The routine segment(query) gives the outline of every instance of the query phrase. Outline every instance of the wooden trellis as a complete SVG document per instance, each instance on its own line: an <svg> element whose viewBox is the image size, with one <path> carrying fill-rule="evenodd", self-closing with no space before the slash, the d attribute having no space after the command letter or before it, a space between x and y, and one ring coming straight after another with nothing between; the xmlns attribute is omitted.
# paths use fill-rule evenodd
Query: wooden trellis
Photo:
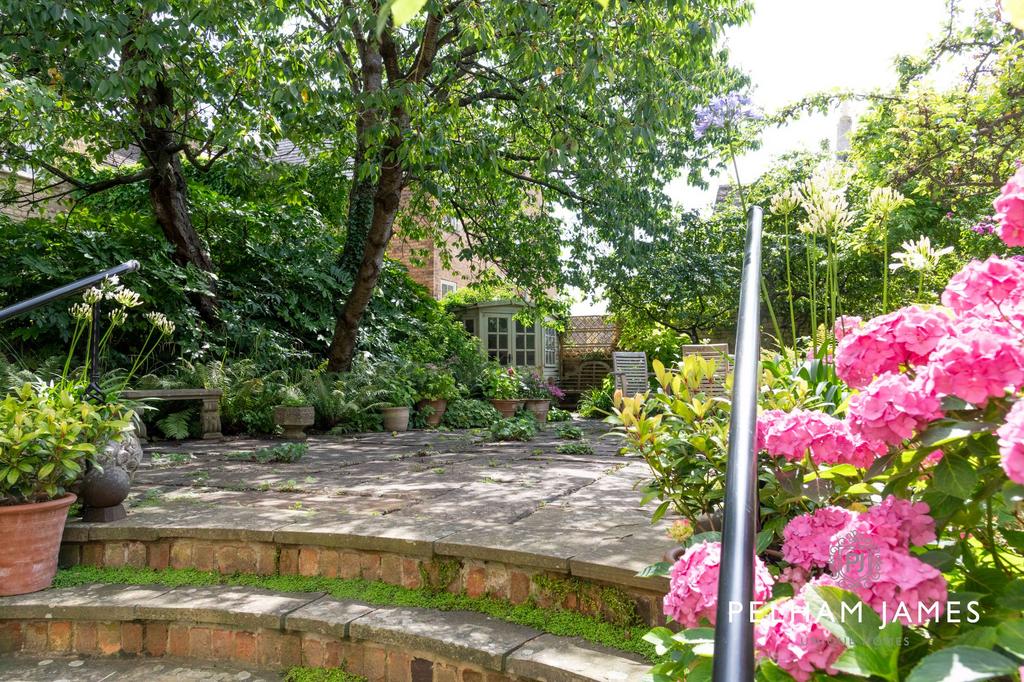
<svg viewBox="0 0 1024 682"><path fill-rule="evenodd" d="M561 337L562 358L596 354L606 354L609 358L612 351L617 345L619 333L617 328L606 315L585 315L571 317L566 330Z"/></svg>

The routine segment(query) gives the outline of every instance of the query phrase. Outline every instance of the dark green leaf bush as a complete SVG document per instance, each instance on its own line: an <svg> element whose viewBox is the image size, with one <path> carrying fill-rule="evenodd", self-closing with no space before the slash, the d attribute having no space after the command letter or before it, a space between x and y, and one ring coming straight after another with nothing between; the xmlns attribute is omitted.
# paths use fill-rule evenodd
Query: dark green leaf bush
<svg viewBox="0 0 1024 682"><path fill-rule="evenodd" d="M455 429L488 428L493 424L501 419L500 413L489 403L484 401L472 399L457 399L449 401L442 419L442 425Z"/></svg>

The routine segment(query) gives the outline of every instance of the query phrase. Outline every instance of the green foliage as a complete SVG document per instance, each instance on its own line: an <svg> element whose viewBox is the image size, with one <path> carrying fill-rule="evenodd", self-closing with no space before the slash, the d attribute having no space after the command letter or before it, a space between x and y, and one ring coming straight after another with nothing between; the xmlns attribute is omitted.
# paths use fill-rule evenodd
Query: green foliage
<svg viewBox="0 0 1024 682"><path fill-rule="evenodd" d="M450 401L442 418L442 425L455 429L488 428L493 424L501 420L501 414L489 403L481 400L457 398Z"/></svg>
<svg viewBox="0 0 1024 682"><path fill-rule="evenodd" d="M570 440L581 440L583 437L583 431L578 427L570 425L563 425L557 429L557 434L559 438Z"/></svg>
<svg viewBox="0 0 1024 682"><path fill-rule="evenodd" d="M589 456L595 454L593 447L588 442L570 442L557 445L556 452L559 454L581 456Z"/></svg>
<svg viewBox="0 0 1024 682"><path fill-rule="evenodd" d="M368 682L365 677L347 672L342 668L292 667L284 674L284 682Z"/></svg>
<svg viewBox="0 0 1024 682"><path fill-rule="evenodd" d="M165 437L174 440L179 440L188 438L191 434L197 411L196 406L191 406L185 409L171 413L156 422L158 428Z"/></svg>
<svg viewBox="0 0 1024 682"><path fill-rule="evenodd" d="M459 396L459 392L455 378L451 373L432 365L416 365L411 372L411 379L417 399L434 400L450 400Z"/></svg>
<svg viewBox="0 0 1024 682"><path fill-rule="evenodd" d="M549 409L547 422L564 422L572 419L572 413L566 410L561 409L555 406L553 406Z"/></svg>
<svg viewBox="0 0 1024 682"><path fill-rule="evenodd" d="M598 419L606 417L612 412L615 389L613 380L609 377L605 377L601 387L588 389L582 393L579 400L577 411L582 418L589 419Z"/></svg>
<svg viewBox="0 0 1024 682"><path fill-rule="evenodd" d="M301 443L295 443L287 442L249 452L241 451L227 453L226 457L233 460L257 462L261 464L274 463L293 463L299 461L308 451L308 445Z"/></svg>
<svg viewBox="0 0 1024 682"><path fill-rule="evenodd" d="M523 383L516 369L512 367L504 367L497 363L491 362L485 366L479 378L479 385L482 395L487 399L508 400L524 397L524 388Z"/></svg>
<svg viewBox="0 0 1024 682"><path fill-rule="evenodd" d="M494 441L531 441L538 431L537 421L532 417L527 415L521 415L508 419L501 419L490 425L490 439Z"/></svg>
<svg viewBox="0 0 1024 682"><path fill-rule="evenodd" d="M0 403L0 504L5 505L44 501L61 497L83 474L87 463L91 462L98 449L130 426L130 417L124 407L115 403L94 404L85 399L85 384L25 384L6 395Z"/></svg>
<svg viewBox="0 0 1024 682"><path fill-rule="evenodd" d="M652 648L640 639L642 628L619 626L594 617L559 609L542 609L531 603L517 605L490 597L474 598L445 591L411 589L376 581L283 575L262 576L249 574L225 575L191 569L107 568L78 566L58 571L54 583L55 588L76 586L94 583L143 585L154 584L170 587L189 586L204 586L221 584L262 588L282 592L325 592L338 599L361 601L369 604L436 609L444 611L473 611L561 636L580 637L591 642L638 654L649 659L653 657Z"/></svg>

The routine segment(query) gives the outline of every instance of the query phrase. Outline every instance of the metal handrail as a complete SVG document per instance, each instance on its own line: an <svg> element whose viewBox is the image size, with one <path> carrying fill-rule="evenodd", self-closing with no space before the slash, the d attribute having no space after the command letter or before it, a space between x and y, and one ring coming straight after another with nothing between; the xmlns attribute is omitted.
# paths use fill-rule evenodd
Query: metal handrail
<svg viewBox="0 0 1024 682"><path fill-rule="evenodd" d="M83 278L4 308L0 310L0 322L20 314L28 312L51 302L62 299L97 285L105 280L125 273L137 271L140 267L138 261L131 260L96 274ZM85 393L89 396L101 402L105 399L99 386L100 370L98 351L99 339L100 304L92 304L91 310L92 318L90 349L90 383Z"/></svg>
<svg viewBox="0 0 1024 682"><path fill-rule="evenodd" d="M747 228L735 349L735 364L730 426L716 620L713 677L714 682L751 682L754 678L754 645L751 603L753 598L755 541L758 519L756 431L760 344L760 299L762 208L753 205L747 213Z"/></svg>

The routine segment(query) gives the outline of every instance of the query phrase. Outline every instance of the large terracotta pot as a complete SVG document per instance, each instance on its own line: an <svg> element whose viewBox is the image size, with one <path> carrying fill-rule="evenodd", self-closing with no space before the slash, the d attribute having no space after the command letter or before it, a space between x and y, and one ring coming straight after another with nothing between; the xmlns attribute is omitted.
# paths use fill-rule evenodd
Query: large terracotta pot
<svg viewBox="0 0 1024 682"><path fill-rule="evenodd" d="M383 417L383 427L385 431L407 431L409 422L409 407L387 407L381 409Z"/></svg>
<svg viewBox="0 0 1024 682"><path fill-rule="evenodd" d="M447 399L437 399L433 400L423 400L418 404L418 408L429 407L433 410L425 419L426 426L435 427L440 426L444 414L446 410L447 403Z"/></svg>
<svg viewBox="0 0 1024 682"><path fill-rule="evenodd" d="M0 533L6 549L0 552L0 596L18 595L38 591L50 586L56 573L59 549L69 507L78 498L73 493L61 498L45 502L0 507Z"/></svg>
<svg viewBox="0 0 1024 682"><path fill-rule="evenodd" d="M546 423L551 401L548 399L528 399L525 403L526 410L530 412L535 418L539 425L543 427Z"/></svg>
<svg viewBox="0 0 1024 682"><path fill-rule="evenodd" d="M306 440L305 427L311 426L315 421L315 408L311 406L275 406L274 411L274 420L275 424L282 427L286 439L299 441Z"/></svg>
<svg viewBox="0 0 1024 682"><path fill-rule="evenodd" d="M501 415L504 419L512 418L525 401L516 399L511 400L491 399L490 402Z"/></svg>

